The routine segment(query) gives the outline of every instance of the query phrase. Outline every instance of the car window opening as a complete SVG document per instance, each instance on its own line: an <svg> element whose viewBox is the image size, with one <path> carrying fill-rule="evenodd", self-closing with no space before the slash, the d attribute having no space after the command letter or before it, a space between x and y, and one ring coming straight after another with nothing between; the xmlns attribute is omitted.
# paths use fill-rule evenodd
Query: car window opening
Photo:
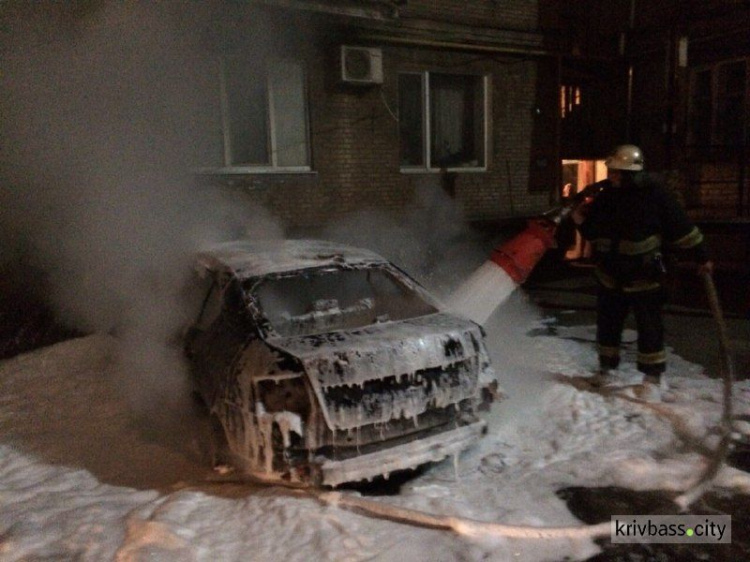
<svg viewBox="0 0 750 562"><path fill-rule="evenodd" d="M317 335L338 330L359 328L381 322L404 320L438 312L436 308L424 300L420 294L383 268L306 271L280 277L264 279L252 289L263 313L277 334L285 337Z"/></svg>

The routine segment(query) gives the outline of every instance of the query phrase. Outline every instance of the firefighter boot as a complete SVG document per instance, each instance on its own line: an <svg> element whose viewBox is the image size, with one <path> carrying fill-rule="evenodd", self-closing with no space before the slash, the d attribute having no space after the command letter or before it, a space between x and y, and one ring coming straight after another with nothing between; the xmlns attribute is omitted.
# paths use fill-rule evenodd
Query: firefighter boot
<svg viewBox="0 0 750 562"><path fill-rule="evenodd" d="M615 349L613 352L606 354L602 354L600 350L599 361L599 369L594 375L590 377L589 381L592 386L598 388L615 385L619 382L616 376L614 376L613 372L619 365L620 361L619 354L619 350Z"/></svg>
<svg viewBox="0 0 750 562"><path fill-rule="evenodd" d="M591 376L588 380L592 387L598 388L602 388L615 385L620 384L619 379L614 375L610 369L600 368L596 373Z"/></svg>
<svg viewBox="0 0 750 562"><path fill-rule="evenodd" d="M646 402L655 403L661 401L661 376L645 375L641 384L633 388L635 397Z"/></svg>
<svg viewBox="0 0 750 562"><path fill-rule="evenodd" d="M635 387L635 396L640 399L647 402L674 402L676 398L673 392L671 392L664 375L654 375L646 374L641 384Z"/></svg>

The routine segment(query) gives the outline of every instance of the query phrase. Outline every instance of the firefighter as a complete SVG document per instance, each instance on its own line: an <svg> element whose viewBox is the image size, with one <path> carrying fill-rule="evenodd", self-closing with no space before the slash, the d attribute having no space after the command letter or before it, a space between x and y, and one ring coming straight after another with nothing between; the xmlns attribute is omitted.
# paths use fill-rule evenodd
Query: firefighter
<svg viewBox="0 0 750 562"><path fill-rule="evenodd" d="M623 145L617 147L605 162L608 172L607 185L593 201L585 201L570 213L580 232L594 246L597 284L597 341L600 370L591 382L602 385L614 382L610 372L619 366L621 337L625 321L630 311L634 314L638 336L637 369L644 374L642 385L636 387L637 394L646 400L657 401L667 386L663 376L666 369L666 357L662 311L665 300L663 251L673 250L699 265L699 273L712 273L713 265L708 258L701 231L692 223L674 196L653 176L645 172L642 152L636 145Z"/></svg>

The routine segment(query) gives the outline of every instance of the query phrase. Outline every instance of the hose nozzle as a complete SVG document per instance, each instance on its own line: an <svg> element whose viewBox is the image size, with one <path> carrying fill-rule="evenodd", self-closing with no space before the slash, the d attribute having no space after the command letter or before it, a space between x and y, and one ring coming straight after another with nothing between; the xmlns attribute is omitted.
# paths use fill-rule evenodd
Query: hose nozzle
<svg viewBox="0 0 750 562"><path fill-rule="evenodd" d="M604 189L610 185L609 180L601 180L601 181L590 184L574 195L563 205L554 208L544 213L542 217L558 226L578 205L585 202L587 199L592 200L601 193Z"/></svg>

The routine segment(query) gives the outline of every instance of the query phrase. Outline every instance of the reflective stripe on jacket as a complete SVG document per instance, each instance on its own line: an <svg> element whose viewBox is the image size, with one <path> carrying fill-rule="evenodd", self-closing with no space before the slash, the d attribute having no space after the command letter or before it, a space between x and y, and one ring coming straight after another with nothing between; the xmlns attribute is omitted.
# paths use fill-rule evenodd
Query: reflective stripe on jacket
<svg viewBox="0 0 750 562"><path fill-rule="evenodd" d="M607 287L633 291L649 290L660 286L662 275L660 260L662 248L691 254L695 261L706 261L702 233L689 219L675 197L650 176L641 172L633 176L633 181L618 188L610 185L603 190L590 206L588 215L579 228L582 235L591 242L594 249L597 266L596 275L600 282Z"/></svg>

